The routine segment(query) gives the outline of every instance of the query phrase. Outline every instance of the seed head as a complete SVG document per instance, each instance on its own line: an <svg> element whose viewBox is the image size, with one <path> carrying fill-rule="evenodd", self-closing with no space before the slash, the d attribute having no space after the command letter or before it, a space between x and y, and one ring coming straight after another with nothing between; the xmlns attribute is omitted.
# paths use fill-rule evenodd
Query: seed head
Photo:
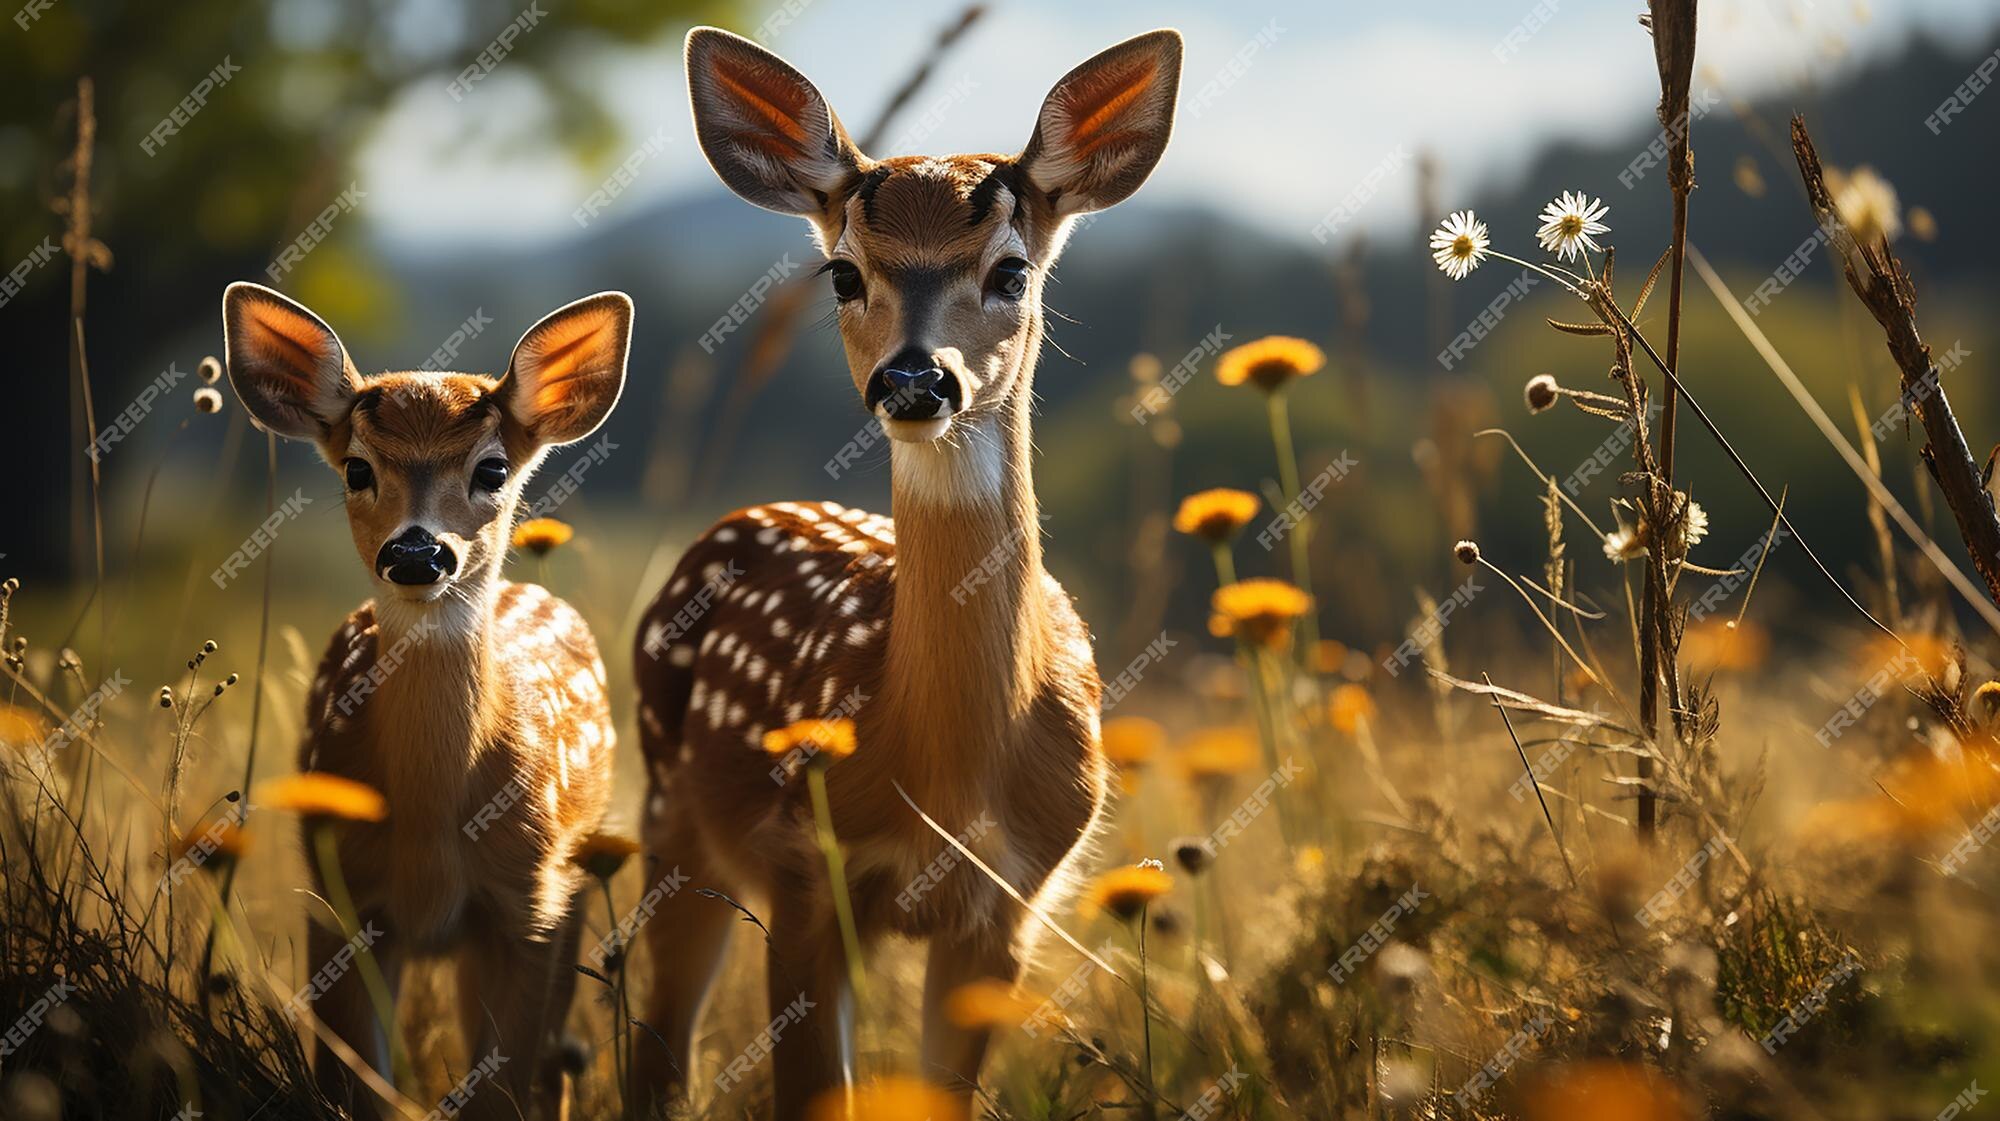
<svg viewBox="0 0 2000 1121"><path fill-rule="evenodd" d="M215 388L208 386L201 386L194 391L193 400L197 411L206 414L214 414L219 412L223 403L221 395Z"/></svg>
<svg viewBox="0 0 2000 1121"><path fill-rule="evenodd" d="M201 381L206 385L213 385L219 381L223 371L221 363L216 357L211 355L203 358L198 366L198 371Z"/></svg>
<svg viewBox="0 0 2000 1121"><path fill-rule="evenodd" d="M1454 555L1461 563L1469 565L1476 563L1481 557L1480 549L1476 542L1469 540L1461 540L1454 547Z"/></svg>
<svg viewBox="0 0 2000 1121"><path fill-rule="evenodd" d="M1524 388L1524 395L1527 406L1531 413L1538 414L1554 406L1559 398L1561 388L1552 375L1540 374L1529 380Z"/></svg>

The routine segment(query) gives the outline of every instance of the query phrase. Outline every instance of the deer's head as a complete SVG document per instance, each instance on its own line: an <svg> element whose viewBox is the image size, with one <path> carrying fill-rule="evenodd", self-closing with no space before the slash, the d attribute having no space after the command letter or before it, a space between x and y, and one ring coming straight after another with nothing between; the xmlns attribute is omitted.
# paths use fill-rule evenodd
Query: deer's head
<svg viewBox="0 0 2000 1121"><path fill-rule="evenodd" d="M1113 47L1072 70L1048 93L1027 146L1017 155L900 156L877 161L863 154L814 85L784 60L745 39L711 28L698 28L687 39L686 64L697 136L713 168L728 186L751 203L809 219L825 258L850 371L863 402L895 440L931 441L1029 391L1026 384L1040 333L1042 289L1074 217L1123 201L1143 183L1164 151L1171 129L1182 51L1179 33L1157 30Z"/></svg>
<svg viewBox="0 0 2000 1121"><path fill-rule="evenodd" d="M225 347L231 384L254 420L279 436L311 440L342 478L354 544L383 596L411 603L443 600L459 586L495 576L508 547L520 490L551 447L582 439L596 429L614 407L623 385L633 308L623 293L604 292L568 305L542 319L521 338L503 375L402 371L362 377L333 330L311 311L273 290L240 281L228 287L224 300Z"/></svg>

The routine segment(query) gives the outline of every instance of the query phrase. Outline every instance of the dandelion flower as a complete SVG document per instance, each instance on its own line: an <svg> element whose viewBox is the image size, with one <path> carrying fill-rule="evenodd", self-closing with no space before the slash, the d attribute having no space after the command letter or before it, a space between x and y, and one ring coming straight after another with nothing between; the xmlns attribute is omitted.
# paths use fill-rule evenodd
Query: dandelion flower
<svg viewBox="0 0 2000 1121"><path fill-rule="evenodd" d="M1216 366L1216 378L1224 386L1237 386L1249 382L1268 392L1274 392L1296 378L1312 375L1324 367L1325 355L1321 349L1310 341L1288 336L1267 336L1235 347L1221 355Z"/></svg>
<svg viewBox="0 0 2000 1121"><path fill-rule="evenodd" d="M805 748L830 760L845 758L854 754L857 746L854 723L850 718L801 720L764 734L763 749L773 756L785 756L796 748Z"/></svg>
<svg viewBox="0 0 2000 1121"><path fill-rule="evenodd" d="M918 1079L893 1076L863 1082L852 1090L853 1108L849 1113L846 1090L837 1089L824 1093L815 1099L809 1114L810 1121L845 1121L849 1118L865 1118L869 1121L968 1121L968 1108L950 1093Z"/></svg>
<svg viewBox="0 0 2000 1121"><path fill-rule="evenodd" d="M515 530L512 541L513 547L530 550L538 557L545 557L548 553L570 541L574 535L574 530L570 525L553 518L534 518L520 524Z"/></svg>
<svg viewBox="0 0 2000 1121"><path fill-rule="evenodd" d="M1429 243L1433 258L1439 268L1454 280L1462 279L1482 263L1489 250L1490 238L1486 224L1476 219L1472 210L1453 212L1431 235Z"/></svg>
<svg viewBox="0 0 2000 1121"><path fill-rule="evenodd" d="M1085 909L1091 914L1109 912L1123 922L1132 922L1145 907L1172 889L1172 878L1158 861L1145 861L1138 865L1114 869L1099 876L1088 885L1085 892Z"/></svg>
<svg viewBox="0 0 2000 1121"><path fill-rule="evenodd" d="M944 1012L947 1019L957 1027L968 1030L1018 1027L1037 1011L1042 1002L1028 997L1011 984L997 978L982 978L954 988L947 994Z"/></svg>
<svg viewBox="0 0 2000 1121"><path fill-rule="evenodd" d="M1162 749L1166 740L1165 730L1156 721L1140 716L1121 716L1105 722L1100 732L1102 748L1109 762L1122 769L1136 769L1144 766Z"/></svg>
<svg viewBox="0 0 2000 1121"><path fill-rule="evenodd" d="M572 854L572 862L582 867L599 880L610 880L629 858L640 851L640 845L630 838L614 833L596 831L585 837Z"/></svg>
<svg viewBox="0 0 2000 1121"><path fill-rule="evenodd" d="M1870 167L1863 166L1846 175L1828 174L1835 210L1857 239L1864 243L1893 241L1902 231L1899 203L1895 188Z"/></svg>
<svg viewBox="0 0 2000 1121"><path fill-rule="evenodd" d="M1190 495L1183 500L1173 520L1174 528L1179 532L1215 543L1227 541L1241 531L1256 514L1260 504L1257 496L1245 491L1228 488L1215 488Z"/></svg>
<svg viewBox="0 0 2000 1121"><path fill-rule="evenodd" d="M1345 683L1334 689L1329 700L1329 719L1334 728L1344 733L1353 734L1363 722L1373 723L1377 713L1376 705L1365 687L1354 683Z"/></svg>
<svg viewBox="0 0 2000 1121"><path fill-rule="evenodd" d="M1194 734L1177 753L1174 760L1178 769L1191 781L1208 781L1225 779L1247 772L1258 764L1260 750L1256 737L1241 728L1224 727L1205 729Z"/></svg>
<svg viewBox="0 0 2000 1121"><path fill-rule="evenodd" d="M1211 598L1215 614L1210 628L1220 637L1236 635L1258 646L1277 649L1288 643L1293 623L1312 609L1313 599L1294 585L1272 578L1255 578L1219 587Z"/></svg>
<svg viewBox="0 0 2000 1121"><path fill-rule="evenodd" d="M1608 227L1600 220L1608 214L1608 208L1600 200L1592 199L1581 192L1565 191L1542 210L1538 238L1543 250L1556 253L1562 259L1581 258L1585 250L1602 252L1593 236L1608 233Z"/></svg>
<svg viewBox="0 0 2000 1121"><path fill-rule="evenodd" d="M380 821L388 815L388 805L382 794L368 785L326 772L304 772L270 780L260 785L252 799L253 803L264 808L291 811L306 817L328 817L354 821Z"/></svg>

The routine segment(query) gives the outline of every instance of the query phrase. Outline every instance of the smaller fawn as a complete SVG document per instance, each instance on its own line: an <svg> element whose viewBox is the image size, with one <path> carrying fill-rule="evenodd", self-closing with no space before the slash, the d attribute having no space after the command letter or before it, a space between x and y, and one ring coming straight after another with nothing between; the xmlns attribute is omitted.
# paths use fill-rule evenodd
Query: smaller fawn
<svg viewBox="0 0 2000 1121"><path fill-rule="evenodd" d="M600 293L552 312L522 336L502 376L415 371L361 376L334 332L305 307L256 284L235 283L224 292L224 325L230 381L251 416L276 435L311 441L343 477L349 528L377 592L333 635L310 691L299 767L361 781L384 793L387 819L343 830L337 847L341 871L392 998L402 963L414 955L452 954L457 959L461 1018L471 1064L490 1063L495 1077L465 1104L464 1117L560 1116L561 1076L542 1064L547 1041L562 1025L573 995L583 873L570 862L578 843L601 823L610 795L614 742L602 664L589 627L573 609L537 585L509 583L501 573L522 488L552 447L585 438L611 413L623 385L632 319L632 302L622 293ZM386 1078L391 1051L359 969L349 969L317 994L313 1013ZM345 1064L321 1047L316 1078L329 1097L365 1118L379 1109ZM327 923L311 922L308 959L316 965L335 959L348 939Z"/></svg>

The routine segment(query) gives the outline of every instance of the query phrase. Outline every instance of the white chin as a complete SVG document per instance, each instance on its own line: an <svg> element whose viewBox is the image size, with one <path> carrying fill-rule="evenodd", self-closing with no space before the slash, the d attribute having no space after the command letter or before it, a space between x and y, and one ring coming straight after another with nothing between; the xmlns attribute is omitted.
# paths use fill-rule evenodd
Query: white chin
<svg viewBox="0 0 2000 1121"><path fill-rule="evenodd" d="M434 603L444 598L448 591L451 581L447 579L428 585L402 585L386 579L377 581L396 599L405 603L416 604Z"/></svg>
<svg viewBox="0 0 2000 1121"><path fill-rule="evenodd" d="M943 437L950 427L952 418L947 416L918 420L903 420L880 418L880 422L885 433L893 440L909 443L924 443L933 442Z"/></svg>

